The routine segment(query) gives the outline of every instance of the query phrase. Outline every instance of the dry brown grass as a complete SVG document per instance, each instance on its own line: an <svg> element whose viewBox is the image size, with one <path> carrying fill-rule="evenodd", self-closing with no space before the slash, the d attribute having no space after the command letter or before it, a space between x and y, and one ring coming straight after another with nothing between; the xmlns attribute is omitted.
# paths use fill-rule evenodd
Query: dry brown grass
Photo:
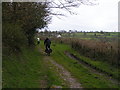
<svg viewBox="0 0 120 90"><path fill-rule="evenodd" d="M76 38L72 39L74 38L51 38L52 40L57 42L62 43L70 44L72 48L79 52L81 54L87 57L89 57L93 59L94 60L101 60L106 61L112 64L120 64L120 59L119 61L120 55L119 57L120 52L120 48L118 46L118 42L106 42L91 40L84 40Z"/></svg>

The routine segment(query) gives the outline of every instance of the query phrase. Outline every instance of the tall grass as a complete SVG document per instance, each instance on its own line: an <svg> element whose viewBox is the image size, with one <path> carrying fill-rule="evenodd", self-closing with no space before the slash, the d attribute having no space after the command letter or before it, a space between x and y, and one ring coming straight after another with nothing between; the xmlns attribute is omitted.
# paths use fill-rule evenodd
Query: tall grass
<svg viewBox="0 0 120 90"><path fill-rule="evenodd" d="M93 59L94 60L100 60L108 62L113 65L117 65L117 67L120 63L120 58L119 54L120 54L119 42L106 42L91 40L84 40L76 38L51 38L52 40L57 42L62 43L70 44L72 48L79 52L81 54L85 56Z"/></svg>

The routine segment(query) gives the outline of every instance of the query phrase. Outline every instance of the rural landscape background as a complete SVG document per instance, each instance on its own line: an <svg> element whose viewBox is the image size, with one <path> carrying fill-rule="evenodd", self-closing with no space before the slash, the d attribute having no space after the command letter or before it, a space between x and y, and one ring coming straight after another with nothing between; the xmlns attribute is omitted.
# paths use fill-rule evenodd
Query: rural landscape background
<svg viewBox="0 0 120 90"><path fill-rule="evenodd" d="M54 16L59 18L60 17L66 17L64 13L51 12L53 8L62 10L65 9L71 15L76 15L69 9L72 8L79 7L82 5L92 6L97 5L87 0L77 1L68 0L56 2L55 1L51 2L48 1L44 2L2 2L2 87L5 88L89 88L109 88L107 89L114 88L120 88L120 81L119 83L120 75L120 71L119 67L120 63L120 47L119 49L120 32L117 31L119 30L111 31L99 30L93 30L88 31L79 29L81 30L76 29L65 29L65 27L58 27L64 29L60 30L57 29L52 31L49 27L50 23L54 25L50 28L53 28L55 23L52 23L52 19ZM52 52L49 57L45 52L44 40L48 37L51 41L51 46ZM37 44L37 38L40 38L40 42L41 43ZM73 26L65 24L70 28ZM57 28L57 22L55 26ZM79 18L76 18L76 22L77 20Z"/></svg>

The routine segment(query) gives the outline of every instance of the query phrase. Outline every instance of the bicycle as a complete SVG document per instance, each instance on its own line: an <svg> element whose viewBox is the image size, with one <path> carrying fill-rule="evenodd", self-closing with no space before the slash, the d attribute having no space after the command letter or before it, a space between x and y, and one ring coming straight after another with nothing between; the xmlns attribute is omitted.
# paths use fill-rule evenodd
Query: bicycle
<svg viewBox="0 0 120 90"><path fill-rule="evenodd" d="M52 54L52 49L51 48L47 48L46 50L45 48L45 52L46 52L49 57L51 52Z"/></svg>

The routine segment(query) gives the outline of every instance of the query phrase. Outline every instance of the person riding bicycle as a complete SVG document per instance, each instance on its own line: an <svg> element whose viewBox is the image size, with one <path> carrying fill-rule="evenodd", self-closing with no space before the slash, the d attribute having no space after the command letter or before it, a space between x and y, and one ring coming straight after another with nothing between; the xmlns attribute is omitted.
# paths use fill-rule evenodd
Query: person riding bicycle
<svg viewBox="0 0 120 90"><path fill-rule="evenodd" d="M46 38L44 42L44 44L46 48L47 52L50 48L51 43L50 39Z"/></svg>

